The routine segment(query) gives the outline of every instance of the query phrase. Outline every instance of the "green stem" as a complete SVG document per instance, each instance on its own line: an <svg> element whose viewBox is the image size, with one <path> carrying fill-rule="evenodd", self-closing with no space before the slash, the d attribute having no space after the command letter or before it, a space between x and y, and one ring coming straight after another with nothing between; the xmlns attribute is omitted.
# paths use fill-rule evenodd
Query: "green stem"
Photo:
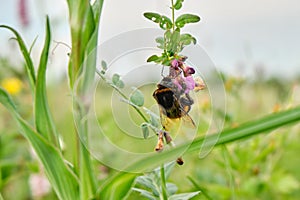
<svg viewBox="0 0 300 200"><path fill-rule="evenodd" d="M97 70L96 71L96 72L102 80L103 80L119 93L125 100L129 101L129 99L119 88L112 84L108 82L103 74ZM145 122L149 123L149 121L146 117L141 111L139 108L131 104L128 104L132 106L143 119Z"/></svg>
<svg viewBox="0 0 300 200"><path fill-rule="evenodd" d="M172 14L172 29L174 32L175 28L175 13L174 4L174 0L171 0L171 4Z"/></svg>
<svg viewBox="0 0 300 200"><path fill-rule="evenodd" d="M165 175L164 164L162 164L160 168L161 182L162 190L163 200L167 200L168 198L167 189Z"/></svg>

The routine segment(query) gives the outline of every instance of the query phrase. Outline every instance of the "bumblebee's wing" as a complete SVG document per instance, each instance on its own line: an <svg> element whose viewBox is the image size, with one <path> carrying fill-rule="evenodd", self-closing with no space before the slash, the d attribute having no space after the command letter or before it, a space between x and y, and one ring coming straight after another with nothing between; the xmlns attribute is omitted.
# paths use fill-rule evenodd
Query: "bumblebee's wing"
<svg viewBox="0 0 300 200"><path fill-rule="evenodd" d="M180 105L181 119L184 125L185 126L189 128L196 128L196 126L193 120L188 113L189 112L191 108L191 104L183 104L182 101Z"/></svg>
<svg viewBox="0 0 300 200"><path fill-rule="evenodd" d="M194 128L192 129L196 128L196 126L192 118L186 113L186 114L181 117L181 119L184 125L185 126L189 128Z"/></svg>

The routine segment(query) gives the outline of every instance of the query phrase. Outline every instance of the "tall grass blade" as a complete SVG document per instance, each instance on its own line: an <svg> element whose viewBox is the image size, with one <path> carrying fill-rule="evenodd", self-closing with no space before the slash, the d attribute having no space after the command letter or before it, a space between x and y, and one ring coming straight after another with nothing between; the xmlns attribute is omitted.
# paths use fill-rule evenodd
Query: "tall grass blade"
<svg viewBox="0 0 300 200"><path fill-rule="evenodd" d="M288 110L272 114L250 122L243 124L238 127L230 129L224 130L220 133L213 134L207 137L200 137L186 143L178 146L170 150L164 151L157 154L153 154L140 160L133 164L128 169L128 171L138 171L138 170L142 171L159 166L161 164L176 158L179 154L183 152L187 153L191 152L200 151L201 148L206 148L202 145L208 145L205 147L209 147L214 144L217 139L215 146L228 143L245 138L248 138L255 135L265 133L274 129L300 121L300 107L295 107L295 108Z"/></svg>
<svg viewBox="0 0 300 200"><path fill-rule="evenodd" d="M55 192L59 199L64 200L74 200L79 199L79 195L78 190L79 187L78 180L65 163L63 158L60 152L54 146L44 139L41 135L34 131L26 121L21 117L17 111L15 106L10 96L0 87L0 103L2 104L9 110L13 117L17 122L19 126L20 131L27 140L28 140L38 156L44 167L47 176Z"/></svg>
<svg viewBox="0 0 300 200"><path fill-rule="evenodd" d="M35 90L36 77L33 62L30 56L30 54L26 47L26 46L22 38L18 32L16 30L9 26L4 25L0 25L0 28L5 28L9 30L14 33L14 34L19 45L19 47L25 60L26 64L26 70L28 75L31 88L32 92L33 94Z"/></svg>
<svg viewBox="0 0 300 200"><path fill-rule="evenodd" d="M57 146L59 145L58 140L56 129L52 118L47 99L46 88L46 73L48 58L50 43L51 37L50 24L48 16L46 19L46 34L44 47L41 55L40 60L38 71L36 87L35 100L35 120L37 132L40 133L52 143L53 143Z"/></svg>

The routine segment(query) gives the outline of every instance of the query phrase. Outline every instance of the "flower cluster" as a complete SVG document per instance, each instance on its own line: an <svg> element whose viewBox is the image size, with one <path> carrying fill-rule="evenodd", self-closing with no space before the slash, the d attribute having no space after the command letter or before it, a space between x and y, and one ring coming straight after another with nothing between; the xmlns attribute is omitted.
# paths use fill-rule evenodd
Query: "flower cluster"
<svg viewBox="0 0 300 200"><path fill-rule="evenodd" d="M195 69L185 64L187 57L184 56L177 59L173 59L171 62L169 74L169 78L171 78L173 84L172 85L172 89L179 95L187 94L191 91L193 90L197 91L201 90L205 88L205 84L204 83L200 77L198 77L194 79L192 75L195 74Z"/></svg>

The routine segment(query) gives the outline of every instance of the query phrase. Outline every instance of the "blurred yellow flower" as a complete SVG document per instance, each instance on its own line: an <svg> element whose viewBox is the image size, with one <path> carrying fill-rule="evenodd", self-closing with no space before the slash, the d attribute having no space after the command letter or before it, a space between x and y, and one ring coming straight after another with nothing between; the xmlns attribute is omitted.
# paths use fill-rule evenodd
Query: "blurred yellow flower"
<svg viewBox="0 0 300 200"><path fill-rule="evenodd" d="M22 83L19 79L15 78L7 78L1 81L1 85L9 94L14 95L18 94L21 91L22 87Z"/></svg>

